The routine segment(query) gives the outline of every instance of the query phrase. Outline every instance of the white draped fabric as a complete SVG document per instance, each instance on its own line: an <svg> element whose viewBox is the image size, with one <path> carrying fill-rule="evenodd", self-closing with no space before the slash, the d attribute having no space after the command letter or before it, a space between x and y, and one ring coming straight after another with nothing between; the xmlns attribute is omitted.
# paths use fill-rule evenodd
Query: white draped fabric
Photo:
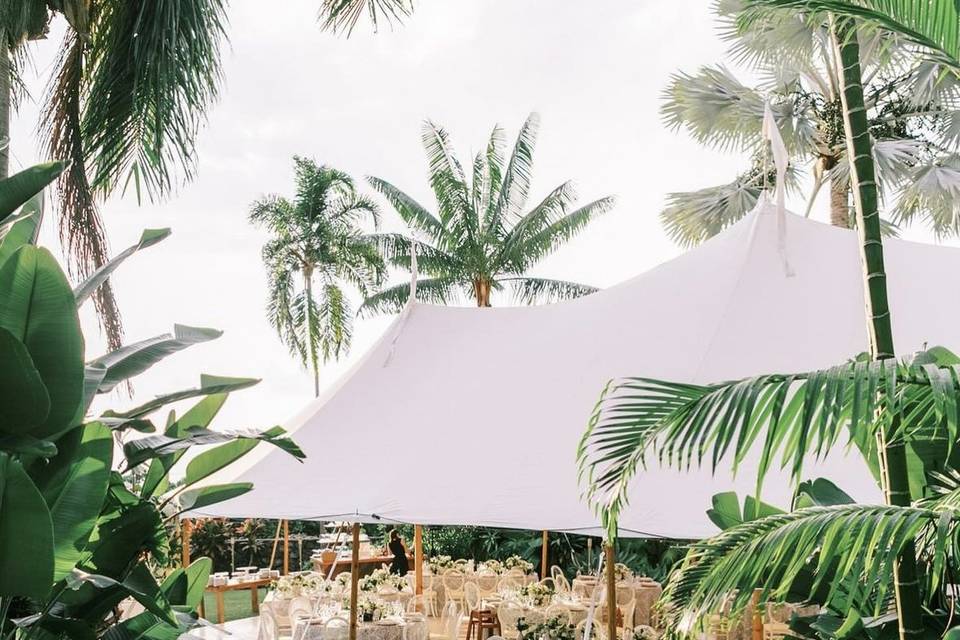
<svg viewBox="0 0 960 640"><path fill-rule="evenodd" d="M705 244L626 282L575 301L537 307L459 308L410 304L380 339L337 385L287 424L308 456L302 465L283 453L262 447L240 470L219 478L254 482L253 492L192 515L479 525L580 532L597 531L597 518L581 500L574 454L602 386L612 377L638 375L690 382L709 382L767 372L809 370L841 362L868 348L856 234L787 213L782 244L773 207L768 205ZM960 297L943 295L942 280L960 272L960 250L890 239L885 243L896 346L904 354L932 344L960 347ZM622 535L696 538L716 531L704 514L713 494L727 489L749 494L754 488L754 465L746 464L734 479L728 470L648 468L633 481L631 502L621 519ZM857 454L834 451L823 463L807 466L806 477L826 476L861 501L880 501L879 491ZM785 475L773 474L764 485L764 500L788 506L792 488ZM783 269L784 251L791 269Z"/></svg>

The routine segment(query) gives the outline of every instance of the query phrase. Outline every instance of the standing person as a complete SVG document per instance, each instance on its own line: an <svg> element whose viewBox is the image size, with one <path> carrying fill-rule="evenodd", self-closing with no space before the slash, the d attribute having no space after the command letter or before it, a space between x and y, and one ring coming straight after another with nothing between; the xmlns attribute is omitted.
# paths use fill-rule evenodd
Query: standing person
<svg viewBox="0 0 960 640"><path fill-rule="evenodd" d="M393 555L393 560L390 568L390 572L404 577L409 572L409 566L406 547L398 531L394 528L390 533L390 540L388 546L389 550Z"/></svg>

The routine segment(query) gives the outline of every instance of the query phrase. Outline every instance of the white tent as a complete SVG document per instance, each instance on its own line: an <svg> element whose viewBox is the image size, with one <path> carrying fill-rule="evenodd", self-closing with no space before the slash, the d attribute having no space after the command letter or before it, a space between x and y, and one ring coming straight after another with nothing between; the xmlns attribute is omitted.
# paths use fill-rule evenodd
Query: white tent
<svg viewBox="0 0 960 640"><path fill-rule="evenodd" d="M788 214L781 223L771 207L756 213L699 247L625 283L574 301L547 306L476 309L411 304L335 389L311 404L288 425L308 457L303 465L277 450L265 451L235 477L255 484L253 492L192 515L479 525L584 532L597 529L597 517L581 502L574 453L601 388L613 376L639 375L690 382L711 382L765 372L805 370L833 365L867 349L861 276L856 234ZM943 296L937 277L960 273L960 250L894 240L885 243L896 346L904 354L928 344L960 345L960 298ZM630 505L621 519L622 534L692 538L716 532L704 513L714 493L732 488L744 495L754 488L753 467L746 465L737 476L701 469L688 472L652 468L634 480ZM807 469L806 477L828 476L860 501L880 501L879 491L856 453L833 452L825 462ZM787 506L792 491L785 475L773 475L765 482L764 500Z"/></svg>

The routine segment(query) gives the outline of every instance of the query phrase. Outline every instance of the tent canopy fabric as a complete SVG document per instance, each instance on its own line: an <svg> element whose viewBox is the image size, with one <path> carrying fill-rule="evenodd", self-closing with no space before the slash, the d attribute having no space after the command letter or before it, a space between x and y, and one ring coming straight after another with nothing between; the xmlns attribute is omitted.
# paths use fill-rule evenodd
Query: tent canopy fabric
<svg viewBox="0 0 960 640"><path fill-rule="evenodd" d="M598 518L582 501L574 453L602 388L610 378L636 375L701 384L762 373L805 371L843 362L868 348L857 234L789 214L779 222L773 207L761 207L745 219L704 244L637 277L581 299L539 307L457 308L411 303L372 348L327 394L307 406L288 426L308 457L300 464L281 452L262 447L230 479L255 483L252 491L238 498L200 510L190 515L475 525L590 533L600 532ZM620 517L621 535L699 538L717 532L704 513L715 493L732 489L744 496L755 489L755 461L748 461L733 478L729 470L647 468L632 482L630 505ZM944 296L927 274L960 273L960 250L896 240L885 242L896 347L903 354L934 344L960 345L960 299ZM856 450L835 452L805 469L804 478L828 477L861 502L880 502L881 494ZM773 472L764 483L763 500L787 508L794 488L786 473Z"/></svg>

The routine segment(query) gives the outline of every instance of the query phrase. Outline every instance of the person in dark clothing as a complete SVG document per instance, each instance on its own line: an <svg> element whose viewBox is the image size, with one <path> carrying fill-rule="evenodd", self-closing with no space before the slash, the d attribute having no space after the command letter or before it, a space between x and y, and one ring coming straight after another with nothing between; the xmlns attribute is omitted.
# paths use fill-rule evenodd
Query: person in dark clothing
<svg viewBox="0 0 960 640"><path fill-rule="evenodd" d="M390 569L391 573L403 576L407 574L409 570L409 565L407 555L407 551L398 531L395 529L390 532L389 550L393 555L393 560Z"/></svg>

